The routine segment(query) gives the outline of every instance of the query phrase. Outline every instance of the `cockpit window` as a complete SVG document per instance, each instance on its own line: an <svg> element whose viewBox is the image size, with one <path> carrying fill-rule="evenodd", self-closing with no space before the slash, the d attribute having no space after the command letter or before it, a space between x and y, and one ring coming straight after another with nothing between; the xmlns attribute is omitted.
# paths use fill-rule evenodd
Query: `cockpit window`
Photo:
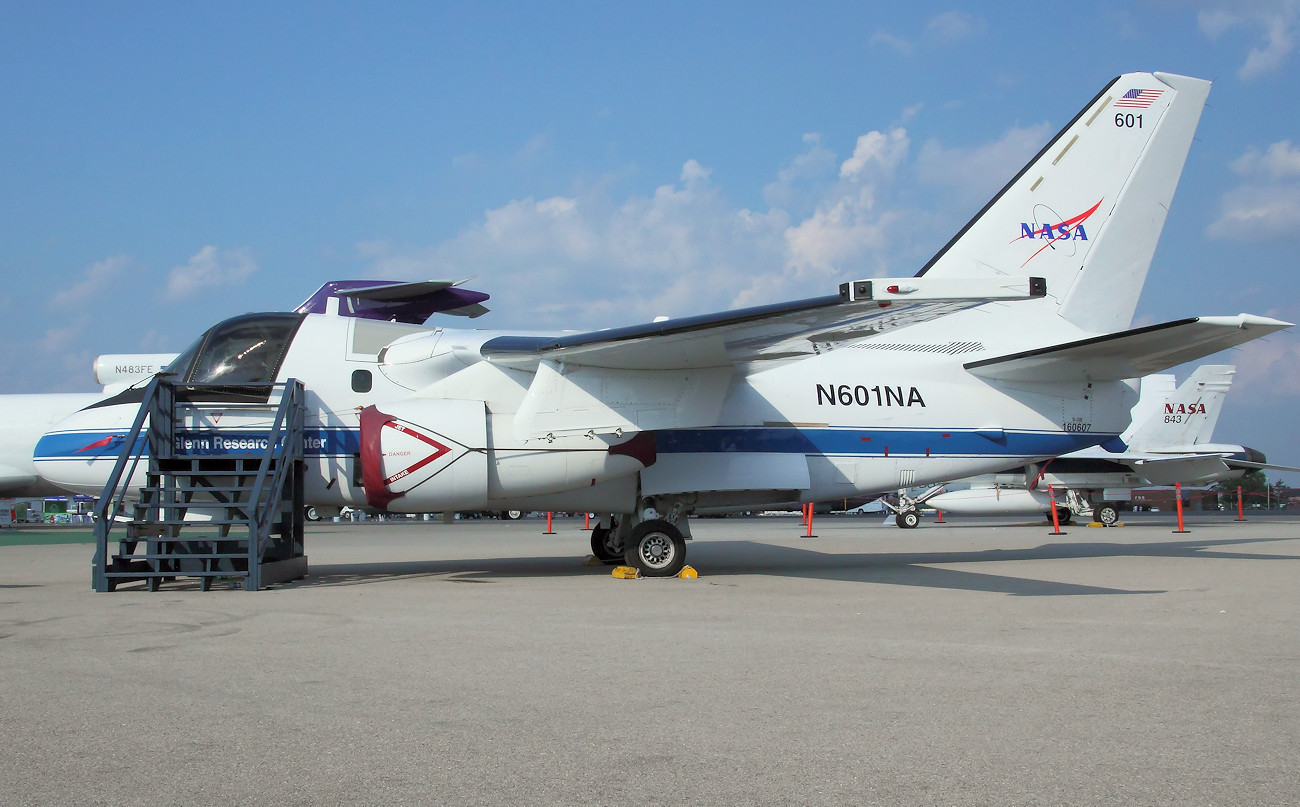
<svg viewBox="0 0 1300 807"><path fill-rule="evenodd" d="M171 377L173 381L183 379L187 376L193 366L195 358L207 335L206 333L179 354L169 363L161 374Z"/></svg>
<svg viewBox="0 0 1300 807"><path fill-rule="evenodd" d="M274 382L295 333L305 316L296 314L252 314L229 319L215 326L169 365L168 374L177 376L184 383L248 384L269 384Z"/></svg>

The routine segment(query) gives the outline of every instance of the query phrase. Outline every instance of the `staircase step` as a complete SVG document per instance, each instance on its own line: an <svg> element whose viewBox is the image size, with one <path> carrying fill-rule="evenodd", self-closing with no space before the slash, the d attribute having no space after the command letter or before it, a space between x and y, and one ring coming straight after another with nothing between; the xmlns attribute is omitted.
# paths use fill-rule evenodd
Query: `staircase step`
<svg viewBox="0 0 1300 807"><path fill-rule="evenodd" d="M199 520L167 519L152 520L145 522L138 522L142 525L136 529L147 527L179 527L202 528L206 526L233 526L238 525L247 526L250 519L246 517L244 518L207 519Z"/></svg>
<svg viewBox="0 0 1300 807"><path fill-rule="evenodd" d="M247 559L248 553L246 548L240 548L233 551L211 551L188 553L171 553L159 551L147 552L140 552L133 554L113 554L114 562L127 562L137 560L143 560L214 559Z"/></svg>
<svg viewBox="0 0 1300 807"><path fill-rule="evenodd" d="M202 479L225 480L233 477L248 479L250 484L258 476L258 468L242 470L214 470L202 469L189 472L169 472L164 475L178 480L193 479ZM268 472L268 476L276 471L273 466Z"/></svg>
<svg viewBox="0 0 1300 807"><path fill-rule="evenodd" d="M140 488L141 491L148 491L151 496L161 496L165 494L198 494L214 492L228 494L250 493L256 485L255 480L249 478L248 482L228 482L222 479L219 484L201 485L177 485L165 488L158 486L151 486L147 488ZM263 486L264 493L270 486L269 478Z"/></svg>
<svg viewBox="0 0 1300 807"><path fill-rule="evenodd" d="M206 457L183 457L163 458L155 460L152 468L165 473L187 472L199 468L205 468L231 471L259 466L265 458L264 454L256 454L226 455ZM277 454L271 454L272 464L280 459Z"/></svg>
<svg viewBox="0 0 1300 807"><path fill-rule="evenodd" d="M176 577L247 577L249 572L242 570L185 571L181 572L164 570L158 571L106 571L102 573L108 578L141 580L149 578Z"/></svg>

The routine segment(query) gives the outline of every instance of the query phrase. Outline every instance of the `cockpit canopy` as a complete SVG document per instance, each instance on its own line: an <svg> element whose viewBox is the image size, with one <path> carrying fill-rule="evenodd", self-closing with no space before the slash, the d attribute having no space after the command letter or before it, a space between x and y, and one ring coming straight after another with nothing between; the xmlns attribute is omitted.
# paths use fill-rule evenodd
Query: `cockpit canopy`
<svg viewBox="0 0 1300 807"><path fill-rule="evenodd" d="M224 384L237 385L274 383L295 334L305 318L303 314L277 313L246 314L228 319L211 328L169 364L166 374L186 384Z"/></svg>

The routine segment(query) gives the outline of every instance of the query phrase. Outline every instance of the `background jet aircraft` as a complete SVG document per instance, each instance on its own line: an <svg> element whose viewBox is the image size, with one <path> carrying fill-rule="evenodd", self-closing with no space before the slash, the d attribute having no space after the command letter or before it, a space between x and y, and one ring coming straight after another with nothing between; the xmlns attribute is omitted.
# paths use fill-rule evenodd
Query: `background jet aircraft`
<svg viewBox="0 0 1300 807"><path fill-rule="evenodd" d="M1173 375L1153 375L1142 379L1142 396L1133 410L1133 422L1113 451L1101 446L1090 447L1049 461L975 481L971 488L946 492L929 497L924 504L949 514L1002 514L1045 513L1051 518L1049 485L1053 490L1059 518L1067 522L1072 516L1087 517L1108 525L1118 521L1118 506L1108 499L1126 498L1132 488L1145 485L1202 484L1240 477L1248 471L1268 466L1262 452L1242 445L1212 443L1212 434L1236 368L1231 366L1202 365L1176 390Z"/></svg>
<svg viewBox="0 0 1300 807"><path fill-rule="evenodd" d="M44 479L37 473L33 459L34 450L41 436L66 417L104 398L105 394L120 391L163 370L175 354L120 354L98 356L92 364L92 375L103 388L101 393L61 393L0 395L0 498L59 495L68 491ZM93 452L105 447L119 448L120 440L86 449Z"/></svg>
<svg viewBox="0 0 1300 807"><path fill-rule="evenodd" d="M1115 439L1128 424L1135 379L1289 326L1285 322L1249 315L1190 318L1127 331L1209 87L1208 81L1164 74L1133 73L1113 80L914 277L845 282L837 295L587 333L527 334L447 329L337 315L334 303L323 313L251 314L219 323L173 361L168 371L179 385L222 385L192 390L174 450L197 457L242 453L268 441L266 421L240 415L238 401L270 397L272 384L298 378L306 388L307 501L319 506L367 505L395 511L542 509L600 512L591 547L602 560L623 560L649 575L673 575L684 565L689 513L701 509L747 509L775 502L810 502L947 480L1035 462ZM43 437L36 449L36 465L47 480L98 493L120 452L111 449L89 458L77 449L106 437L126 435L146 392L139 386L68 417Z"/></svg>
<svg viewBox="0 0 1300 807"><path fill-rule="evenodd" d="M44 394L0 395L0 498L59 495L69 490L39 476L33 460L33 452L41 436L65 418L102 399L102 393L78 393L60 394ZM100 446L93 449L98 455ZM113 449L120 448L120 441Z"/></svg>

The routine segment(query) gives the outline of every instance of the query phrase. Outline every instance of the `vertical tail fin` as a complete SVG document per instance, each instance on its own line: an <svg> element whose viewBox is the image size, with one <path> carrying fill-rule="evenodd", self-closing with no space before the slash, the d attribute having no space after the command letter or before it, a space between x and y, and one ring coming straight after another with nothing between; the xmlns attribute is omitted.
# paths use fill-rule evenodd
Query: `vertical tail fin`
<svg viewBox="0 0 1300 807"><path fill-rule="evenodd" d="M1147 379L1172 378L1168 376L1149 376L1143 379L1141 398L1134 411L1133 427L1122 439L1135 451L1186 450L1193 446L1212 442L1212 435L1235 372L1235 367L1230 365L1202 365L1177 389L1162 395L1169 386L1157 382L1149 391Z"/></svg>
<svg viewBox="0 0 1300 807"><path fill-rule="evenodd" d="M1059 314L1080 328L1102 334L1128 328L1210 86L1209 81L1160 73L1133 73L1118 77L1097 96L918 273L933 276L969 277L1028 274L1047 278L1048 297L1056 302Z"/></svg>

